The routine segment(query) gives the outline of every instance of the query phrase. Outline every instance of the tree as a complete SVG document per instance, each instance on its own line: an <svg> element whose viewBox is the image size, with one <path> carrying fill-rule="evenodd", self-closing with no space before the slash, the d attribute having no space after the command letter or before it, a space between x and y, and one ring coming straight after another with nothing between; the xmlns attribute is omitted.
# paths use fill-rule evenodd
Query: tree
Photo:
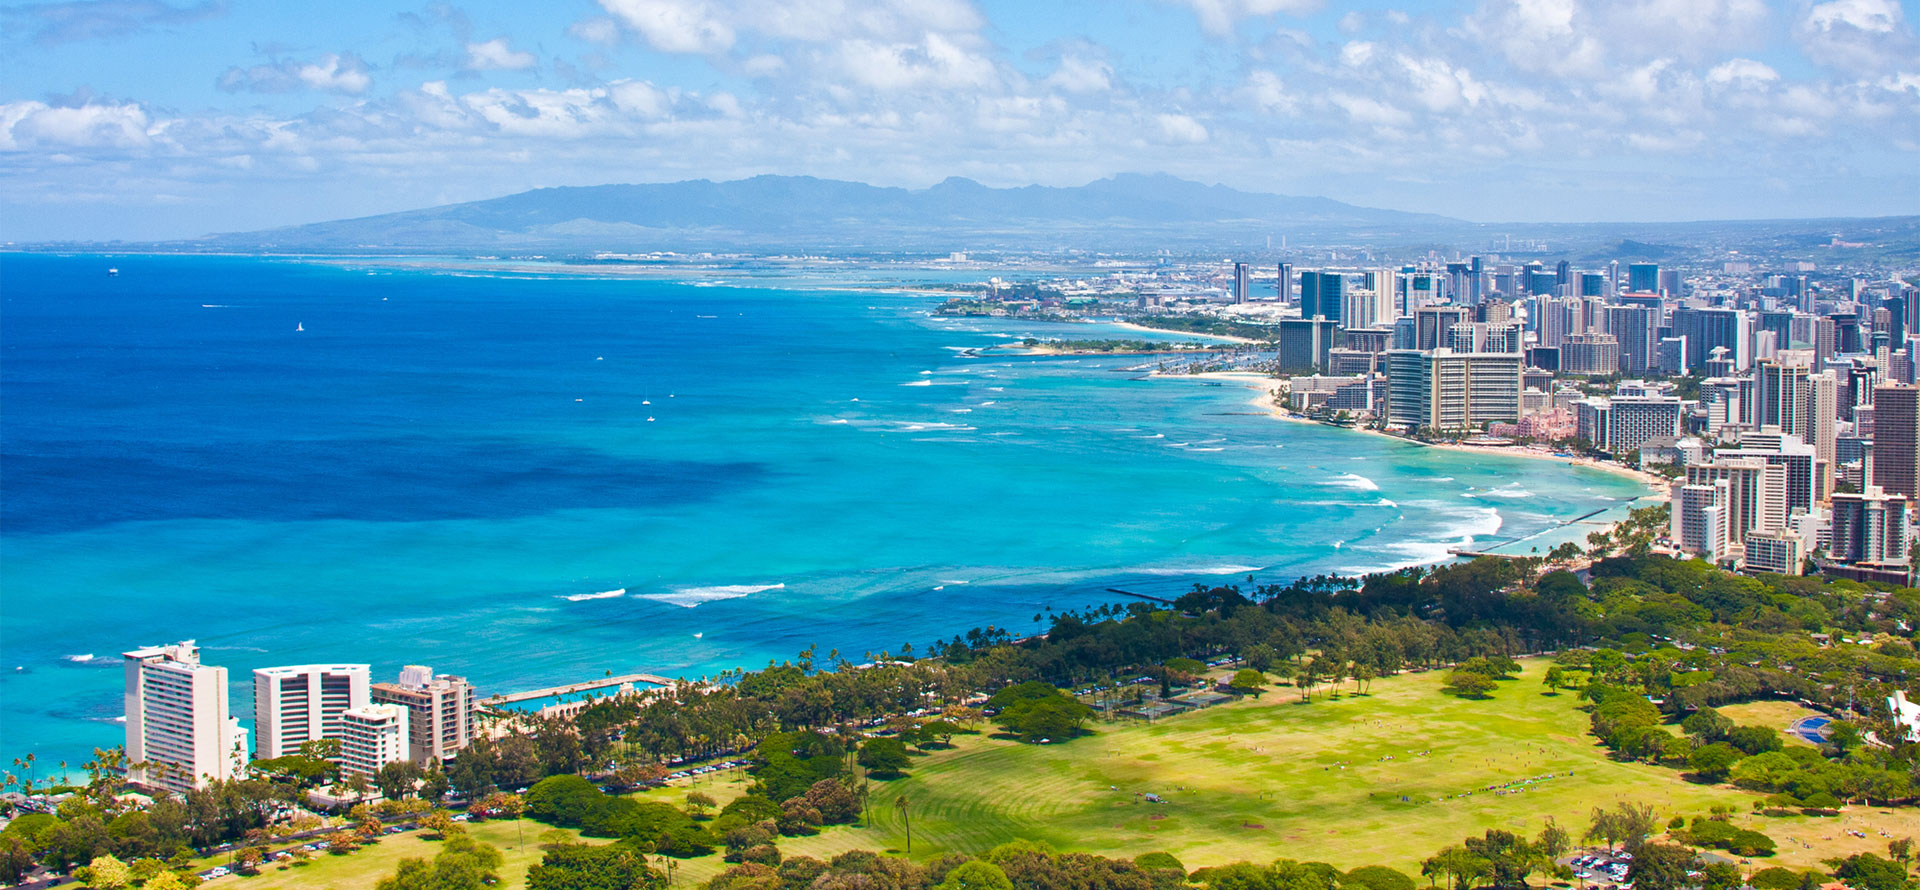
<svg viewBox="0 0 1920 890"><path fill-rule="evenodd" d="M1629 868L1628 881L1638 890L1687 890L1692 884L1688 872L1698 870L1700 863L1698 857L1692 850L1677 845L1651 843L1640 845Z"/></svg>
<svg viewBox="0 0 1920 890"><path fill-rule="evenodd" d="M1013 883L1001 867L991 862L972 860L964 863L950 870L943 881L938 886L938 890L1013 890Z"/></svg>
<svg viewBox="0 0 1920 890"><path fill-rule="evenodd" d="M717 806L715 799L706 793L697 791L691 791L686 795L685 800L686 809L697 818L702 817Z"/></svg>
<svg viewBox="0 0 1920 890"><path fill-rule="evenodd" d="M132 886L132 872L125 862L109 854L93 858L85 869L86 875L76 874L87 887L102 890L118 890Z"/></svg>
<svg viewBox="0 0 1920 890"><path fill-rule="evenodd" d="M1605 839L1610 851L1619 843L1631 852L1658 829L1658 822L1652 807L1648 805L1637 805L1627 802L1620 802L1612 811L1596 807L1592 811L1590 826L1584 836L1585 840Z"/></svg>
<svg viewBox="0 0 1920 890"><path fill-rule="evenodd" d="M142 885L144 890L189 890L189 885L174 871L163 871Z"/></svg>
<svg viewBox="0 0 1920 890"><path fill-rule="evenodd" d="M1466 838L1463 845L1470 852L1486 861L1488 872L1496 888L1525 888L1527 876L1534 871L1539 861L1538 853L1524 837L1514 833L1496 829L1488 829L1481 838Z"/></svg>
<svg viewBox="0 0 1920 890"><path fill-rule="evenodd" d="M1833 875L1855 890L1906 890L1913 885L1905 867L1898 863L1870 853L1859 853L1850 856L1843 860L1828 860L1834 867Z"/></svg>
<svg viewBox="0 0 1920 890"><path fill-rule="evenodd" d="M1265 676L1258 670L1251 668L1244 668L1234 674L1229 683L1230 688L1241 694L1251 694L1257 698L1264 690L1267 681Z"/></svg>
<svg viewBox="0 0 1920 890"><path fill-rule="evenodd" d="M1557 694L1559 689L1568 685L1566 672L1560 667L1556 665L1548 667L1542 682L1549 690L1549 694Z"/></svg>
<svg viewBox="0 0 1920 890"><path fill-rule="evenodd" d="M591 846L580 844L564 844L548 850L541 861L528 869L526 890L650 890L664 886L665 878L647 865L643 856L622 845Z"/></svg>
<svg viewBox="0 0 1920 890"><path fill-rule="evenodd" d="M1469 890L1477 880L1489 873L1490 863L1483 858L1456 844L1446 848L1423 861L1421 874L1428 877L1448 879L1457 890Z"/></svg>
<svg viewBox="0 0 1920 890"><path fill-rule="evenodd" d="M1536 842L1536 846L1545 859L1550 863L1569 852L1572 846L1569 833L1563 828L1559 826L1553 817L1549 816Z"/></svg>
<svg viewBox="0 0 1920 890"><path fill-rule="evenodd" d="M395 874L381 879L376 886L376 890L483 890L497 878L497 871L504 860L498 850L461 835L450 839L431 861L414 858L401 860Z"/></svg>
<svg viewBox="0 0 1920 890"><path fill-rule="evenodd" d="M911 764L905 745L897 738L880 737L868 740L859 750L858 762L877 778L889 778L901 776Z"/></svg>
<svg viewBox="0 0 1920 890"><path fill-rule="evenodd" d="M1462 698L1483 699L1498 687L1496 682L1484 674L1462 670L1455 670L1449 674L1443 692Z"/></svg>
<svg viewBox="0 0 1920 890"><path fill-rule="evenodd" d="M1415 890L1416 885L1412 878L1397 870L1385 866L1374 865L1360 867L1348 872L1340 878L1339 887L1355 890Z"/></svg>
<svg viewBox="0 0 1920 890"><path fill-rule="evenodd" d="M1693 750L1688 759L1689 768L1704 779L1714 782L1725 781L1736 763L1747 756L1726 742L1716 742Z"/></svg>
<svg viewBox="0 0 1920 890"><path fill-rule="evenodd" d="M373 779L374 783L384 797L389 800L399 800L411 793L414 789L415 783L423 777L424 773L420 766L409 761L402 760L386 764L377 771Z"/></svg>
<svg viewBox="0 0 1920 890"><path fill-rule="evenodd" d="M951 738L959 731L960 727L946 719L935 719L923 725L921 731L924 737L937 740L942 747L951 747Z"/></svg>

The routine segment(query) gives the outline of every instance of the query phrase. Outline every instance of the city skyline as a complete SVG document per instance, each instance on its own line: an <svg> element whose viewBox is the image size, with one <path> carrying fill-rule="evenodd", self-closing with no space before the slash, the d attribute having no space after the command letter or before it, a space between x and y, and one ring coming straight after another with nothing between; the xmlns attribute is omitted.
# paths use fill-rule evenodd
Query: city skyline
<svg viewBox="0 0 1920 890"><path fill-rule="evenodd" d="M1339 5L1300 0L1212 0L1023 6L938 0L770 5L669 0L605 0L548 7L350 3L323 20L259 7L84 0L16 5L3 12L10 77L0 107L7 240L175 238L359 216L492 197L532 187L796 174L919 188L959 175L993 186L1076 185L1123 172L1165 172L1203 182L1483 221L1662 220L1896 215L1920 207L1920 65L1913 4L1879 0L1599 4L1565 0Z"/></svg>

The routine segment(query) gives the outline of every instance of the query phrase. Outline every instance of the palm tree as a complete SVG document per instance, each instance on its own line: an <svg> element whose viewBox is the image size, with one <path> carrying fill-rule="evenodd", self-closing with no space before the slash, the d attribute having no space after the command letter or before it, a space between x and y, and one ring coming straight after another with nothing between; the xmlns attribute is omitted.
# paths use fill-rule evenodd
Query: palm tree
<svg viewBox="0 0 1920 890"><path fill-rule="evenodd" d="M903 795L896 799L895 805L902 817L906 835L906 854L911 855L911 828L908 798Z"/></svg>

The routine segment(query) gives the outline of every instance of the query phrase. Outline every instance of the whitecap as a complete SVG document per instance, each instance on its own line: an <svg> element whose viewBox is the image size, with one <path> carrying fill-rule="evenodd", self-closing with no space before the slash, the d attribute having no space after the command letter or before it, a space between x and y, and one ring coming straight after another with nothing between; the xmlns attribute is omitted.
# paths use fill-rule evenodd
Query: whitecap
<svg viewBox="0 0 1920 890"><path fill-rule="evenodd" d="M1359 491L1378 491L1379 487L1373 480L1357 474L1346 473L1324 481L1322 484Z"/></svg>
<svg viewBox="0 0 1920 890"><path fill-rule="evenodd" d="M565 595L559 598L574 602L618 598L624 596L627 592L625 588L599 592Z"/></svg>
<svg viewBox="0 0 1920 890"><path fill-rule="evenodd" d="M1243 574L1260 571L1260 567L1234 564L1217 564L1213 565L1181 566L1174 567L1164 566L1133 567L1123 570L1124 573L1163 576L1196 575L1226 575Z"/></svg>
<svg viewBox="0 0 1920 890"><path fill-rule="evenodd" d="M900 386L911 387L925 387L934 385L931 380L922 379L899 384Z"/></svg>
<svg viewBox="0 0 1920 890"><path fill-rule="evenodd" d="M1149 435L1137 437L1139 438L1148 439L1161 439L1166 438L1162 432Z"/></svg>
<svg viewBox="0 0 1920 890"><path fill-rule="evenodd" d="M1224 448L1216 447L1209 447L1205 448L1190 448L1189 450L1193 452L1220 452L1225 450Z"/></svg>
<svg viewBox="0 0 1920 890"><path fill-rule="evenodd" d="M784 583L766 585L724 585L704 587L681 588L669 593L642 594L638 597L690 608L694 608L703 603L742 597L761 592L786 588Z"/></svg>

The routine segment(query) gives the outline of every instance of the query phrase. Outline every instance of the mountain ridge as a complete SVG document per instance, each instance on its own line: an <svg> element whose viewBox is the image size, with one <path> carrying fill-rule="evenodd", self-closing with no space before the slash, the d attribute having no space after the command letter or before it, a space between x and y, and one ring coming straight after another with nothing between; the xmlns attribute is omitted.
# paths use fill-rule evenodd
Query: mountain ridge
<svg viewBox="0 0 1920 890"><path fill-rule="evenodd" d="M1194 182L1165 174L1119 174L1074 187L1030 186L998 188L954 176L919 190L813 177L764 174L743 179L546 187L488 199L258 231L216 234L187 243L229 247L343 247L356 246L462 248L635 246L635 242L660 245L807 244L836 247L1018 243L1052 235L1075 240L1215 237L1229 230L1409 230L1470 225L1444 216L1358 206L1323 197L1263 194Z"/></svg>

